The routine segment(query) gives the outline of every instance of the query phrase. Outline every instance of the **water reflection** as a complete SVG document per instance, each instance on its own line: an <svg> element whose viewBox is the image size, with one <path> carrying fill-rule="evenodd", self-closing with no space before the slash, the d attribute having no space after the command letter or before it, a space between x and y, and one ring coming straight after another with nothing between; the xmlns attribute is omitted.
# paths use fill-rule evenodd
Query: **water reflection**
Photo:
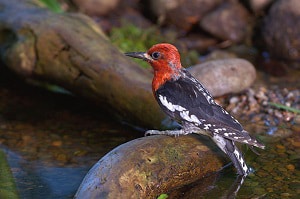
<svg viewBox="0 0 300 199"><path fill-rule="evenodd" d="M19 155L7 149L5 149L8 161L13 173L16 183L19 192L20 198L29 199L40 199L38 198L51 199L55 198L58 199L73 198L73 196L79 186L81 181L89 169L89 166L67 167L48 167L37 161L29 161L25 160Z"/></svg>
<svg viewBox="0 0 300 199"><path fill-rule="evenodd" d="M236 198L240 189L243 185L244 181L247 179L246 176L236 175L234 170L232 168L231 163L224 167L222 171L212 174L191 184L176 190L168 194L170 198L179 198L183 199L200 198L209 199L214 198L231 199Z"/></svg>

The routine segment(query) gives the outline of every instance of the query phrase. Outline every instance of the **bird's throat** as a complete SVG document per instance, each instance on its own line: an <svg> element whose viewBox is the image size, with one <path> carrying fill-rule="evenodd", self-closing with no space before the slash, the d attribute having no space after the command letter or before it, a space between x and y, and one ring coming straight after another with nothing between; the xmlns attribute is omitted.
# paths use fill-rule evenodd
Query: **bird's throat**
<svg viewBox="0 0 300 199"><path fill-rule="evenodd" d="M154 94L156 90L157 90L164 84L168 81L170 81L172 79L176 79L176 75L178 75L177 73L171 72L154 71L154 75L152 83L152 87Z"/></svg>

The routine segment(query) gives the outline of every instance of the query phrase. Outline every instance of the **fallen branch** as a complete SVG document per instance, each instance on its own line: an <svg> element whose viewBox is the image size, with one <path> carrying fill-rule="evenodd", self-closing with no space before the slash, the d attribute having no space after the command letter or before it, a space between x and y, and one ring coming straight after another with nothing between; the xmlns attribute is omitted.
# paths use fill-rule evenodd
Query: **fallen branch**
<svg viewBox="0 0 300 199"><path fill-rule="evenodd" d="M47 82L58 85L76 94L87 98L93 101L98 105L106 109L121 120L133 123L139 126L152 127L159 127L164 116L158 107L154 100L150 86L151 78L151 74L127 58L115 47L110 42L95 23L89 18L81 14L63 13L64 14L53 13L35 4L33 0L0 0L0 34L1 38L0 45L2 61L10 68L25 79L30 79Z"/></svg>

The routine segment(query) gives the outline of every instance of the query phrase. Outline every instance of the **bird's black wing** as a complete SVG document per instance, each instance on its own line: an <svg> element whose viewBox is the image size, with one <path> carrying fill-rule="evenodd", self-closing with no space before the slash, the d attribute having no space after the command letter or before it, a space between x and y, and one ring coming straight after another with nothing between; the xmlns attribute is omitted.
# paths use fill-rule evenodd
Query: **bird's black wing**
<svg viewBox="0 0 300 199"><path fill-rule="evenodd" d="M164 111L169 115L175 119L179 120L179 121L184 119L180 114L180 110L189 111L189 116L193 115L197 117L200 121L200 122L205 120L207 124L208 123L214 124L218 126L226 126L241 131L243 130L242 126L229 114L220 106L216 104L212 97L200 82L193 77L185 70L183 75L182 75L177 79L172 79L168 81L163 85L156 91L156 97L159 104Z"/></svg>
<svg viewBox="0 0 300 199"><path fill-rule="evenodd" d="M179 79L166 81L156 92L156 98L159 104L164 111L174 119L181 121L185 119L179 114L183 111L189 111L189 115L193 115L197 116L202 119L214 116L213 110L210 104L206 98L196 87L189 79L184 78L180 77Z"/></svg>
<svg viewBox="0 0 300 199"><path fill-rule="evenodd" d="M185 69L179 78L166 81L155 93L157 101L163 110L172 118L183 124L186 123L191 123L198 127L220 135L229 139L240 142L256 146L262 148L256 140L250 137L250 135L243 128L240 123L225 110L214 101L212 97L199 81L192 77Z"/></svg>

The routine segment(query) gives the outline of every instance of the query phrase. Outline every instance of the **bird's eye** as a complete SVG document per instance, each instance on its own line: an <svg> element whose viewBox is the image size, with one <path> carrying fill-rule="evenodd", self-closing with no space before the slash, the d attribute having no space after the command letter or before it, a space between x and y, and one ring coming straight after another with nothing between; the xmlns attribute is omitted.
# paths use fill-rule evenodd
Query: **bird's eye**
<svg viewBox="0 0 300 199"><path fill-rule="evenodd" d="M152 58L156 60L160 58L161 54L158 52L153 52L151 56Z"/></svg>

